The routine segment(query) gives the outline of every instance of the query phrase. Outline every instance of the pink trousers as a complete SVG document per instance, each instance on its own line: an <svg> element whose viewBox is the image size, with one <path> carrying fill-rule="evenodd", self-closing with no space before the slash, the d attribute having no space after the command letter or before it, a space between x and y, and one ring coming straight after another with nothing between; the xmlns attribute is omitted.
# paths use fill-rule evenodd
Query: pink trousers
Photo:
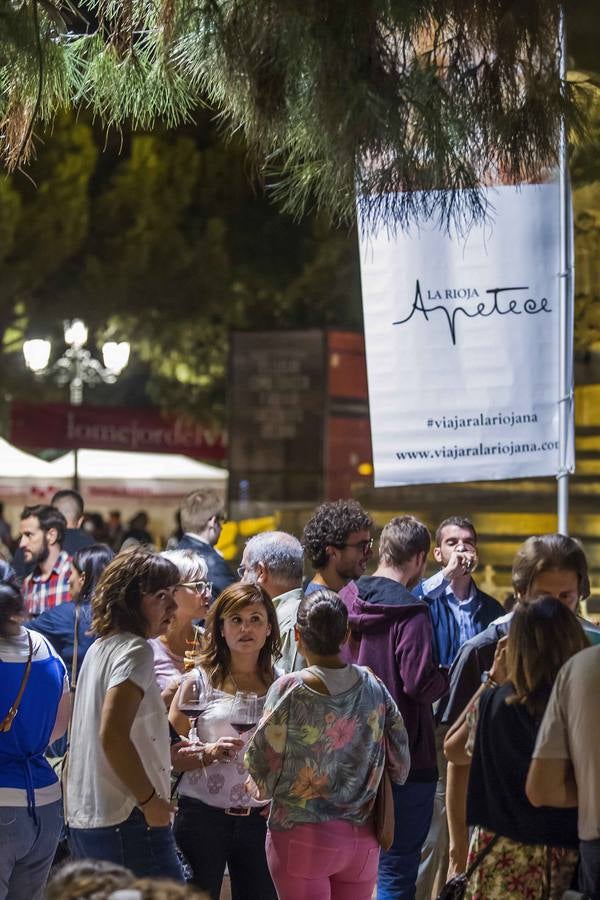
<svg viewBox="0 0 600 900"><path fill-rule="evenodd" d="M267 832L266 847L268 866L280 900L371 900L377 879L379 856L379 846L375 838L372 825L358 826L342 819L322 823L298 825L287 831L276 830Z"/></svg>

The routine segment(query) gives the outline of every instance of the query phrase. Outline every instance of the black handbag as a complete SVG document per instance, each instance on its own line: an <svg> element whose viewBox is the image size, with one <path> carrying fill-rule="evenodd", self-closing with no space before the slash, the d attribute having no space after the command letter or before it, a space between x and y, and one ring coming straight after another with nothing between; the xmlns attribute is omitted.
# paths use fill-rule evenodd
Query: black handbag
<svg viewBox="0 0 600 900"><path fill-rule="evenodd" d="M464 896L467 886L469 880L478 867L499 839L499 835L496 834L490 841L488 845L479 852L477 856L465 872L454 876L445 884L438 896L437 900L461 900Z"/></svg>

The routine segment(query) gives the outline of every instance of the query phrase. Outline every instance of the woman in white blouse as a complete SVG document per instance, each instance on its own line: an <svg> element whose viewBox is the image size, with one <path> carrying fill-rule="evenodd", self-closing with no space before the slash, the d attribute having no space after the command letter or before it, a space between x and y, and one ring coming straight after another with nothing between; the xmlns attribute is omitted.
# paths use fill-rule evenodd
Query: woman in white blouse
<svg viewBox="0 0 600 900"><path fill-rule="evenodd" d="M172 563L147 550L140 548L119 555L105 568L92 602L92 629L98 638L85 656L76 690L66 782L65 817L69 825L71 850L73 857L102 859L124 865L138 876L161 876L183 880L170 822L174 808L170 802L170 747L167 713L154 673L152 650L147 640L164 633L175 612L174 591L178 582L178 571Z"/></svg>
<svg viewBox="0 0 600 900"><path fill-rule="evenodd" d="M274 668L272 660L280 655L277 616L272 601L259 585L234 584L224 590L211 608L206 621L205 644L199 655L196 675L209 689L211 696L207 709L197 720L196 729L202 745L198 752L200 768L184 774L181 780L175 829L176 840L192 869L192 884L208 892L212 900L219 900L224 870L228 865L233 900L276 900L277 896L267 866L265 849L266 827L264 804L251 798L245 788L247 773L243 763L244 747L253 732L239 736L231 723L233 702L237 691L256 694L261 705L268 689L280 672ZM168 718L179 734L188 735L190 720L179 710L177 693Z"/></svg>

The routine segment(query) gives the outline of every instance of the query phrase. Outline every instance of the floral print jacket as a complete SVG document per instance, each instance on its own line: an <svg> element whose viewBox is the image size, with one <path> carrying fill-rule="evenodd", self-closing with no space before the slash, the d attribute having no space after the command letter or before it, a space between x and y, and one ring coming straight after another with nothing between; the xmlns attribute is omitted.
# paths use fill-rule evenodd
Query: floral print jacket
<svg viewBox="0 0 600 900"><path fill-rule="evenodd" d="M407 733L399 710L386 688L367 668L357 667L362 678L348 690L335 696L320 694L306 685L298 672L283 676L272 685L266 697L264 714L245 755L245 763L262 799L272 799L269 823L271 829L284 830L300 824L342 819L361 825L369 820L385 762L393 782L401 784L406 780L410 765Z"/></svg>

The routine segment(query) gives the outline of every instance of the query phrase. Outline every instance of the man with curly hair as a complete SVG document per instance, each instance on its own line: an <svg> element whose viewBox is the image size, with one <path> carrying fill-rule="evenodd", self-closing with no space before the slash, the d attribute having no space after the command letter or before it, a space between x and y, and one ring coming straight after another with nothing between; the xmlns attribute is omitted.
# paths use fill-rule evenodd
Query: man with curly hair
<svg viewBox="0 0 600 900"><path fill-rule="evenodd" d="M357 593L354 582L365 573L368 561L372 555L373 542L370 531L374 521L356 500L338 500L333 502L326 502L317 508L305 526L302 541L305 553L315 569L315 575L305 588L306 595L324 586L341 594L346 603Z"/></svg>

